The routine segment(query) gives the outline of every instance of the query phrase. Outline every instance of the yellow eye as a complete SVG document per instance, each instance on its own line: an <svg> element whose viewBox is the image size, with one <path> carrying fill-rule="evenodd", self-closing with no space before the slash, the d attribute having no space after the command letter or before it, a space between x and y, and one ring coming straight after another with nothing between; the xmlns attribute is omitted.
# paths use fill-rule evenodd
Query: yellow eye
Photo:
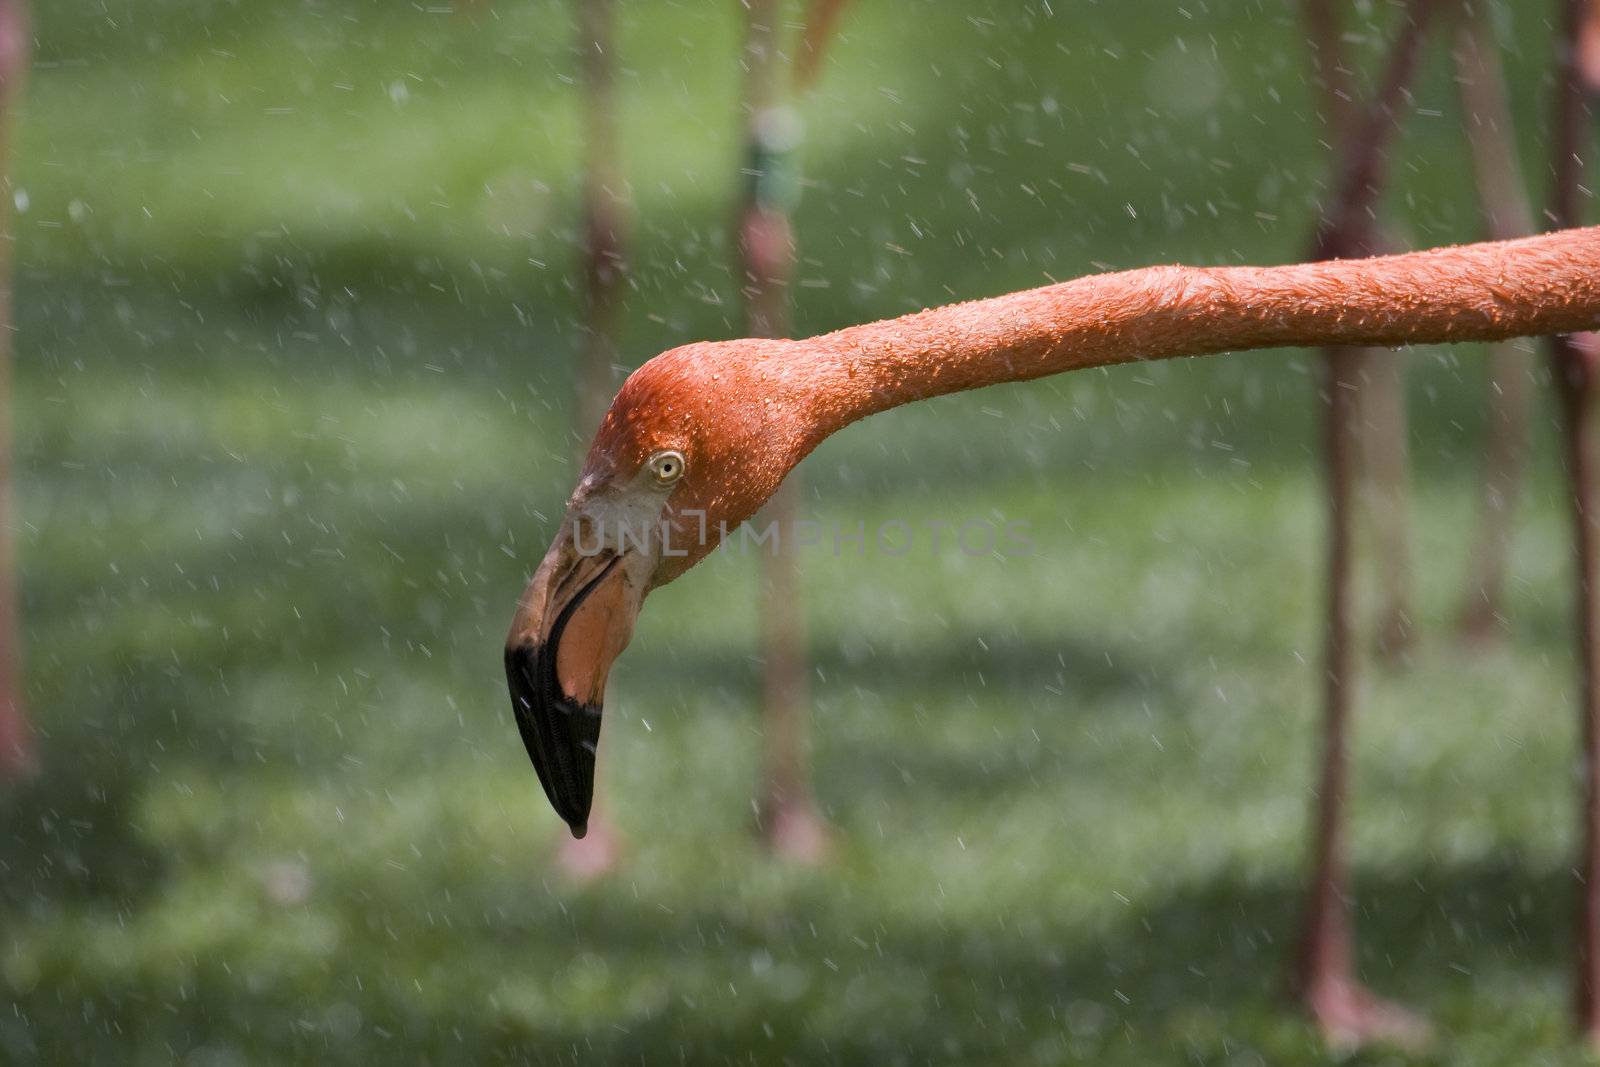
<svg viewBox="0 0 1600 1067"><path fill-rule="evenodd" d="M681 478L686 469L686 460L682 454L674 450L666 450L655 454L649 458L648 466L657 484L661 486L670 486Z"/></svg>

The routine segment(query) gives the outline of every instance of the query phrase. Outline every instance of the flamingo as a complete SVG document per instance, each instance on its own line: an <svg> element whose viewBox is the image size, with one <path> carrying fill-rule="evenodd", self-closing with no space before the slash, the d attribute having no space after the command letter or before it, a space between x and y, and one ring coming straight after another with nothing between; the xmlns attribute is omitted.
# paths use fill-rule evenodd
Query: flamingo
<svg viewBox="0 0 1600 1067"><path fill-rule="evenodd" d="M1500 637L1507 563L1512 533L1512 514L1523 465L1532 380L1527 356L1508 343L1494 346L1488 354L1486 399L1488 411L1483 466L1483 488L1459 625L1460 636L1472 643L1487 643ZM1477 197L1486 236L1497 239L1516 238L1536 231L1534 214L1517 160L1514 124L1494 29L1484 9L1462 19L1453 59Z"/></svg>
<svg viewBox="0 0 1600 1067"><path fill-rule="evenodd" d="M806 340L751 339L688 344L648 360L627 379L600 425L552 543L518 604L503 653L515 719L551 806L579 839L587 832L606 679L627 644L647 594L686 573L773 495L789 472L826 437L869 415L951 392L1121 363L1272 347L1382 346L1490 340L1588 330L1600 324L1600 226L1393 256L1268 267L1155 267L1100 275L837 331ZM1590 781L1600 767L1600 750L1588 750Z"/></svg>
<svg viewBox="0 0 1600 1067"><path fill-rule="evenodd" d="M616 386L614 367L618 364L618 338L626 286L627 261L625 248L631 201L618 150L613 0L578 0L576 26L585 139L581 207L580 265L583 278L583 339L575 370L573 465L580 468L585 456L581 446L602 420ZM594 833L583 839L564 839L556 855L566 876L578 883L592 882L613 870L622 857L624 841L621 833L605 814L603 804L596 810Z"/></svg>
<svg viewBox="0 0 1600 1067"><path fill-rule="evenodd" d="M745 36L741 59L744 77L745 156L742 161L743 193L737 228L735 268L741 276L746 327L751 336L786 337L793 311L789 282L797 255L791 215L800 186L796 149L800 135L799 115L791 109L780 75L785 63L780 46L782 4L775 0L745 0ZM829 832L811 790L807 721L810 701L801 575L794 554L772 553L763 557L760 606L762 662L763 772L755 818L762 842L773 854L798 863L819 864L828 856ZM819 73L821 58L845 0L812 0L797 50L788 62L794 94L806 92ZM793 480L768 503L767 517L781 527L792 526L800 489Z"/></svg>
<svg viewBox="0 0 1600 1067"><path fill-rule="evenodd" d="M1385 360L1381 349L1337 345L1324 348L1323 454L1326 490L1327 563L1323 626L1323 719L1312 825L1311 870L1295 985L1296 994L1323 1035L1337 1045L1379 1040L1416 1047L1426 1040L1429 1028L1421 1017L1372 993L1357 978L1354 965L1354 931L1348 908L1344 807L1349 789L1349 739L1359 701L1356 682L1361 663L1355 628L1354 524L1357 480L1365 473L1383 533L1384 586L1389 589L1379 646L1395 657L1408 642L1410 612L1406 602L1405 449L1403 384L1398 360ZM1307 5L1326 94L1325 117L1338 132L1341 145L1336 193L1317 230L1312 258L1372 255L1380 242L1375 211L1384 182L1389 147L1398 129L1394 119L1417 69L1426 35L1441 9L1440 0L1411 0L1369 103L1354 115L1340 70L1338 21L1324 2Z"/></svg>
<svg viewBox="0 0 1600 1067"><path fill-rule="evenodd" d="M1583 886L1576 928L1575 1004L1580 1032L1592 1049L1600 1049L1600 605L1600 533L1595 520L1600 513L1600 466L1595 465L1600 443L1600 421L1595 418L1595 405L1600 396L1600 357L1594 332L1559 332L1549 337L1550 364L1561 416L1563 458L1567 476L1577 583L1574 598L1582 772L1580 795L1581 842L1577 876ZM1584 158L1589 147L1583 106L1586 43L1595 39L1592 31L1600 3L1595 0L1562 0L1558 7L1561 20L1551 141L1553 181L1548 216L1556 226L1572 226L1582 213Z"/></svg>

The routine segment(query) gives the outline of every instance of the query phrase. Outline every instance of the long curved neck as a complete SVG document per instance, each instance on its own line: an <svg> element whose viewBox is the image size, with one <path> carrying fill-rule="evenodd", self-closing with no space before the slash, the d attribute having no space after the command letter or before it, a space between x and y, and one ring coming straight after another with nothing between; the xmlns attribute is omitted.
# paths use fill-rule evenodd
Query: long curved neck
<svg viewBox="0 0 1600 1067"><path fill-rule="evenodd" d="M1600 226L1512 241L1492 242L1386 257L1258 268L1161 266L1096 276L836 331L805 342L807 399L818 440L865 416L932 396L1096 366L1279 346L1381 346L1486 340L1581 331L1600 327Z"/></svg>

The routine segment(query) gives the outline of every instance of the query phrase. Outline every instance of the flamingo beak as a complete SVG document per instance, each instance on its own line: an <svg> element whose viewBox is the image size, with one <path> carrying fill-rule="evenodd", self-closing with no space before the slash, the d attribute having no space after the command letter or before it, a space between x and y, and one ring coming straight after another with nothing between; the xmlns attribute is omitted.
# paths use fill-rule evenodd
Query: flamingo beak
<svg viewBox="0 0 1600 1067"><path fill-rule="evenodd" d="M577 552L569 527L564 527L527 587L508 636L504 658L515 718L525 745L549 801L577 839L585 836L593 798L595 761L606 681L612 664L628 642L641 599L630 595L623 554L607 549L590 556Z"/></svg>

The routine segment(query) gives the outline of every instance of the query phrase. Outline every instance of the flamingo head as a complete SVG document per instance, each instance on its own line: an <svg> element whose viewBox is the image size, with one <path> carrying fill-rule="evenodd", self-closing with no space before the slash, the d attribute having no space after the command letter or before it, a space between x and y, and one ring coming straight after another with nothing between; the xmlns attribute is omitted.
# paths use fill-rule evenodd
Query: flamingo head
<svg viewBox="0 0 1600 1067"><path fill-rule="evenodd" d="M597 432L553 543L526 588L508 635L505 662L516 721L547 797L577 838L586 833L605 686L610 668L627 644L647 593L691 568L763 504L816 442L810 400L794 365L801 358L793 341L749 340L688 345L663 354L641 366L623 385Z"/></svg>

